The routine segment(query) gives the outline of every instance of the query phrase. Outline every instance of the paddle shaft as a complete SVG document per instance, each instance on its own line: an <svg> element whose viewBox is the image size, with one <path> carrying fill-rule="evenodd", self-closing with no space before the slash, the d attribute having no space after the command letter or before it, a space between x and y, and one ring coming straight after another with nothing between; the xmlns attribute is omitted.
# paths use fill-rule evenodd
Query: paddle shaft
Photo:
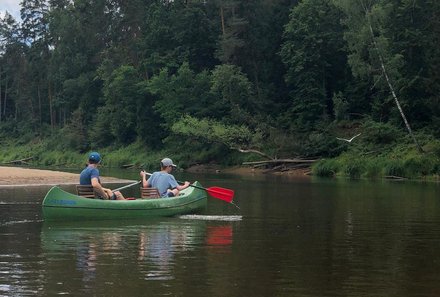
<svg viewBox="0 0 440 297"><path fill-rule="evenodd" d="M114 192L119 191L133 186L138 184L142 182L141 181L137 181L137 182L124 186L117 188L111 191Z"/></svg>

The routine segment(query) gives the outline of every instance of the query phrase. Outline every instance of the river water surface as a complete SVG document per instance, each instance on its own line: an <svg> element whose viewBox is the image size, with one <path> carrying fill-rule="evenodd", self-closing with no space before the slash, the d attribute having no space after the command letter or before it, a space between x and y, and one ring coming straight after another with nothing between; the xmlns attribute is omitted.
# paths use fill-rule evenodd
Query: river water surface
<svg viewBox="0 0 440 297"><path fill-rule="evenodd" d="M202 214L216 216L211 220L201 217L162 218L139 221L66 222L58 223L43 222L40 202L49 188L44 186L27 188L0 188L0 296L247 296L399 296L440 296L440 185L435 183L411 182L326 180L267 176L199 175L176 175L178 179L199 180L205 187L216 186L235 189L235 202L240 208L211 197L207 208ZM116 171L111 176L136 179L138 172ZM125 192L126 196L136 196L138 189L132 188ZM62 186L73 192L74 186Z"/></svg>

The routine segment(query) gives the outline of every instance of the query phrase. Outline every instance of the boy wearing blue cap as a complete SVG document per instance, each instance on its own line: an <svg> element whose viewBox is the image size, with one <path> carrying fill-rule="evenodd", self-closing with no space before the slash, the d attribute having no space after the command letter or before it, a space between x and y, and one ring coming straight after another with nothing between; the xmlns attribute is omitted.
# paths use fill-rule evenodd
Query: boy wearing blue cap
<svg viewBox="0 0 440 297"><path fill-rule="evenodd" d="M100 180L98 166L101 161L101 155L97 152L92 152L89 156L87 167L81 172L80 177L80 185L93 185L94 191L98 194L99 198L109 200L123 200L125 199L122 194L118 191L112 192L112 190L107 188L102 187Z"/></svg>
<svg viewBox="0 0 440 297"><path fill-rule="evenodd" d="M180 191L188 187L190 184L187 180L183 185L179 185L175 178L171 173L174 168L177 167L170 158L165 158L161 160L161 171L154 172L147 180L146 177L147 173L145 171L141 171L140 174L142 178L143 187L146 188L150 187L157 188L162 198L163 197L177 197Z"/></svg>

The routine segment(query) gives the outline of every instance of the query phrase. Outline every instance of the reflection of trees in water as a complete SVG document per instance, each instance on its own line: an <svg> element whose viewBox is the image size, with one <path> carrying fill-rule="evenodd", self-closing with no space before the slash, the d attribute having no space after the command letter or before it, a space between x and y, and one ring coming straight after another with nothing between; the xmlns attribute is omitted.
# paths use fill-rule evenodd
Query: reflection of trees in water
<svg viewBox="0 0 440 297"><path fill-rule="evenodd" d="M156 222L122 226L112 223L111 225L97 222L85 224L80 222L64 224L49 223L43 227L41 237L43 250L49 261L64 261L67 255L74 255L75 267L65 267L64 271L54 270L54 278L63 276L80 280L85 291L90 293L97 281L106 282L108 276L116 280L125 275L121 275L121 268L132 275L134 269L140 273L143 279L156 280L164 280L173 279L173 268L176 264L176 256L193 250L208 247L212 251L226 252L232 243L232 224L218 226L211 222L201 221L183 222L177 219ZM76 271L76 275L70 270ZM105 280L99 280L104 276Z"/></svg>

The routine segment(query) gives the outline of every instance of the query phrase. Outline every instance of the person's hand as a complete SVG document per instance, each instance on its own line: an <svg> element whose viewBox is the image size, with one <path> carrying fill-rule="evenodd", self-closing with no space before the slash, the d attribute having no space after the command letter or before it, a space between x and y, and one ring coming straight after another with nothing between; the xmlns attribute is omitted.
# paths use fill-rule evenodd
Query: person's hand
<svg viewBox="0 0 440 297"><path fill-rule="evenodd" d="M185 188L189 187L190 186L190 182L186 181L184 183Z"/></svg>
<svg viewBox="0 0 440 297"><path fill-rule="evenodd" d="M143 179L146 175L146 173L143 169L140 173L140 175Z"/></svg>

